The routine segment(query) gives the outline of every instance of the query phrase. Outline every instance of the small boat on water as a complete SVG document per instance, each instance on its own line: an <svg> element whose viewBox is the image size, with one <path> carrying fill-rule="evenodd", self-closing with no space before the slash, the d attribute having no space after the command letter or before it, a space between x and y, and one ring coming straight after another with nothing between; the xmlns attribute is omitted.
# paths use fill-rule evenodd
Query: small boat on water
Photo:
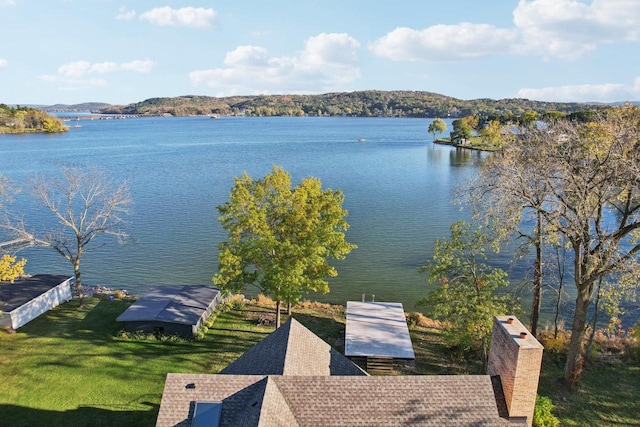
<svg viewBox="0 0 640 427"><path fill-rule="evenodd" d="M366 140L366 139L361 137L361 138L358 139L359 142L365 142Z"/></svg>

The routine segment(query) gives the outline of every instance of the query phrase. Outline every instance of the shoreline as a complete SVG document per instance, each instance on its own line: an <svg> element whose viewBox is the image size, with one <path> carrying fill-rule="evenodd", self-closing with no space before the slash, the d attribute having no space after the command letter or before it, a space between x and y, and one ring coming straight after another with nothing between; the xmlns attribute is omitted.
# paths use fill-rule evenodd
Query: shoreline
<svg viewBox="0 0 640 427"><path fill-rule="evenodd" d="M437 139L433 141L434 144L443 145L447 145L456 148L461 148L475 151L494 152L497 150L495 149L481 148L471 145L461 145L453 144L452 142L444 140L437 140Z"/></svg>
<svg viewBox="0 0 640 427"><path fill-rule="evenodd" d="M109 295L124 294L123 299L133 298L133 296L129 294L129 290L123 289L113 288L100 285L82 285L83 298L88 298L93 296L97 294ZM72 298L75 299L79 298L78 290L75 282L71 284Z"/></svg>

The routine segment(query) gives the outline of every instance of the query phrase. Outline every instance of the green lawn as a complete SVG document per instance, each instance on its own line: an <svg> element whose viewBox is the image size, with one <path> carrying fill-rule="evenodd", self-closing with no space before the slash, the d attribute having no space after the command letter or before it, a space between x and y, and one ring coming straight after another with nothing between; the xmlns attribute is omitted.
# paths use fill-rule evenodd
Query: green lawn
<svg viewBox="0 0 640 427"><path fill-rule="evenodd" d="M202 341L186 342L135 341L117 337L119 326L114 320L132 302L90 297L82 309L78 309L77 302L67 303L33 321L13 334L0 331L0 379L0 426L153 426L155 422L167 372L216 373L273 330L273 327L257 326L257 319L265 315L264 308L249 304L242 309L219 314L214 324ZM563 425L617 425L640 426L640 367L604 366L585 372L583 389L573 395L561 388L557 380L562 374L561 362L545 361L539 393L552 398ZM442 341L439 329L433 325L429 327L412 327L411 332L417 359L415 374L441 374L480 373L480 364L467 362L452 355ZM309 303L295 309L294 317L326 341L342 351L344 336L344 311L342 307Z"/></svg>
<svg viewBox="0 0 640 427"><path fill-rule="evenodd" d="M564 363L564 358L556 358L551 355L544 355L543 367L539 386L538 393L551 398L555 406L554 413L561 421L561 426L640 426L640 366L617 364L610 365L600 364L588 368L583 374L580 389L575 392L570 392L562 386L560 379L563 375Z"/></svg>
<svg viewBox="0 0 640 427"><path fill-rule="evenodd" d="M42 425L71 426L154 426L167 372L213 373L217 372L270 332L272 328L254 326L249 322L240 322L242 313L236 312L222 314L216 321L216 327L210 331L202 341L179 343L114 339L119 327L115 319L132 302L105 299L89 298L81 311L75 301L59 307L24 326L15 334L0 332L0 347L3 355L0 361L0 377L3 383L0 392L0 426L38 426Z"/></svg>

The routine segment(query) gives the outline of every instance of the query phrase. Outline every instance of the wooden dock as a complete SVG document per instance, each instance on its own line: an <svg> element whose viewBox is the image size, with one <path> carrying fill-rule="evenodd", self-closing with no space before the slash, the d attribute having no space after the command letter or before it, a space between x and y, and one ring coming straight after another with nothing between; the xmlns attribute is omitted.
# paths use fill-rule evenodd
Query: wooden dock
<svg viewBox="0 0 640 427"><path fill-rule="evenodd" d="M33 244L33 243L30 239L22 238L18 238L20 239L16 239L4 242L0 242L0 249L3 250L7 249L21 246L25 246Z"/></svg>

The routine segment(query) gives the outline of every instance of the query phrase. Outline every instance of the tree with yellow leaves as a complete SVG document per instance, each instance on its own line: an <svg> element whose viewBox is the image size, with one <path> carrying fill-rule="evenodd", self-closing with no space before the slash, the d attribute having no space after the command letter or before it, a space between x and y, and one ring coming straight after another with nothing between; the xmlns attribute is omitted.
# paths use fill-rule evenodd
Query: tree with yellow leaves
<svg viewBox="0 0 640 427"><path fill-rule="evenodd" d="M344 196L340 190L322 189L320 180L311 176L292 188L290 175L283 168L274 166L271 173L258 180L254 180L245 173L240 178L236 178L228 201L218 207L222 227L229 233L228 240L219 244L219 271L213 278L214 283L229 292L238 292L246 285L253 285L276 301L276 327L280 326L280 309L282 302L295 303L307 292L328 293L329 289L327 278L337 276L337 269L328 262L328 258L342 259L357 246L346 241L344 232L348 227L345 217L349 214L342 207Z"/></svg>
<svg viewBox="0 0 640 427"><path fill-rule="evenodd" d="M24 267L26 263L26 259L22 259L16 262L16 256L11 256L5 253L0 259L0 281L9 281L13 283L15 279L23 275L24 273Z"/></svg>
<svg viewBox="0 0 640 427"><path fill-rule="evenodd" d="M584 341L588 313L601 280L610 281L618 286L631 278L637 279L640 272L640 108L629 105L605 110L586 123L564 120L550 121L547 126L529 129L522 136L486 161L479 176L480 185L471 185L475 193L482 196L483 209L487 220L522 237L522 225L533 217L538 219L535 234L539 242L565 242L573 260L572 276L575 286L575 307L572 314L572 332L564 375L565 383L575 389L579 383L584 365Z"/></svg>

